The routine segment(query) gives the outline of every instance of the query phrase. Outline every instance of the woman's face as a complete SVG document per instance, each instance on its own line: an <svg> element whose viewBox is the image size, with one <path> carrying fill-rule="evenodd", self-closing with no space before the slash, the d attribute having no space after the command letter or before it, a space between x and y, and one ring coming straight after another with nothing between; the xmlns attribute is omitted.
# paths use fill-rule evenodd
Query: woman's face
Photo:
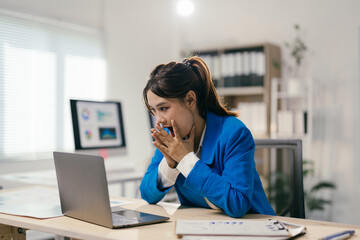
<svg viewBox="0 0 360 240"><path fill-rule="evenodd" d="M163 128L168 128L173 136L173 130L171 126L171 119L174 119L175 121L181 136L179 136L183 138L189 135L191 129L194 123L194 117L192 112L190 108L188 107L182 102L175 98L163 98L158 96L149 90L147 93L148 102L155 116L158 123L163 125Z"/></svg>

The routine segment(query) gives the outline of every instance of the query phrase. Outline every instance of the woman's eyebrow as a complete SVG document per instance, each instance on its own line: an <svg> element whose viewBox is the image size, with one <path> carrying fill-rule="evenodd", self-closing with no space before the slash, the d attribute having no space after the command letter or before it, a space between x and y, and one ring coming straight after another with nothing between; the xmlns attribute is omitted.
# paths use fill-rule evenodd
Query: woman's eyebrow
<svg viewBox="0 0 360 240"><path fill-rule="evenodd" d="M161 102L156 105L157 108L161 106L166 104L168 102Z"/></svg>

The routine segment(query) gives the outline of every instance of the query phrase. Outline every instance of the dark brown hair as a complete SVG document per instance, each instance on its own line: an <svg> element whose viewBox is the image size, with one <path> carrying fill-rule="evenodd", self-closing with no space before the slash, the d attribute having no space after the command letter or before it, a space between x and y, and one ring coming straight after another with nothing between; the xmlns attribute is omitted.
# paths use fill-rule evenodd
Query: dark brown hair
<svg viewBox="0 0 360 240"><path fill-rule="evenodd" d="M184 60L182 63L174 61L167 64L160 64L151 72L150 77L143 91L143 96L145 104L149 111L152 113L151 107L149 105L147 97L147 92L150 90L159 97L168 98L177 98L183 101L187 93L191 90L195 92L198 110L201 117L205 118L206 114L206 111L211 111L217 115L226 116L237 116L237 113L227 110L220 102L217 94L208 68L205 62L199 56L195 56Z"/></svg>

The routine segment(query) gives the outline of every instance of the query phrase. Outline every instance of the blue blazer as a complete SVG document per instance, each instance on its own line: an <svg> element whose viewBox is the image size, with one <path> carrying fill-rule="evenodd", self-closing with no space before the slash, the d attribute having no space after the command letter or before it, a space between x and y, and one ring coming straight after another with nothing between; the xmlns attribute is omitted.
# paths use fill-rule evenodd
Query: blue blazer
<svg viewBox="0 0 360 240"><path fill-rule="evenodd" d="M216 206L220 208L228 215L232 217L241 217L247 213L258 213L262 214L275 215L275 213L267 199L259 176L255 166L254 157L254 152L255 146L253 138L249 130L240 120L235 117L227 116L220 116L211 112L207 112L206 119L206 131L204 137L202 148L201 159L197 162L187 178L180 173L174 185L180 201L184 205L209 208L204 197ZM157 185L158 171L158 167L163 157L162 153L157 148L155 154L145 174L140 186L141 195L144 200L151 204L159 202L163 198L170 188L163 190L159 190Z"/></svg>

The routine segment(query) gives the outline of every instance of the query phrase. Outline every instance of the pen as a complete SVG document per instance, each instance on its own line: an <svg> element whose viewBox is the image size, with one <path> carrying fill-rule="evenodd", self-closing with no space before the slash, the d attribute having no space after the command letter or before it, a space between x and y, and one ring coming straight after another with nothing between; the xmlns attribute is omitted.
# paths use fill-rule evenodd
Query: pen
<svg viewBox="0 0 360 240"><path fill-rule="evenodd" d="M349 238L349 237L355 233L355 231L353 230L349 230L345 231L336 233L320 238L320 240L340 240Z"/></svg>

